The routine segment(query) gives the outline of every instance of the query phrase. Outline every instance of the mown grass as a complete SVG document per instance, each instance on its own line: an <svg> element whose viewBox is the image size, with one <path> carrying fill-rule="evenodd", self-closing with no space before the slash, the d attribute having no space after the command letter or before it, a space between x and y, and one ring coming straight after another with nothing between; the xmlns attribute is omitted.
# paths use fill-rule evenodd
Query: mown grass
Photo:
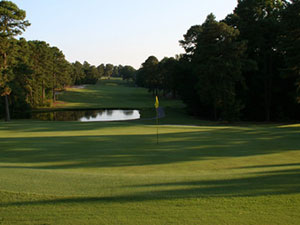
<svg viewBox="0 0 300 225"><path fill-rule="evenodd" d="M58 104L58 107L69 108L131 108L135 109L152 108L154 107L154 97L149 94L147 90L143 88L138 88L128 84L117 78L109 80L100 80L98 85L86 85L84 89L69 88L62 96L58 96L59 101L63 104ZM166 107L181 108L184 106L181 101L175 100L169 100L161 99L161 103Z"/></svg>
<svg viewBox="0 0 300 225"><path fill-rule="evenodd" d="M177 103L171 102L177 110L162 120L159 129L159 145L156 144L156 127L151 120L128 122L96 123L62 122L48 122L24 120L14 121L10 123L0 123L0 224L244 224L300 224L300 125L240 125L231 126L211 125L186 116ZM146 93L144 99L136 104L142 106L147 97L152 106L154 102ZM122 91L127 92L129 87L119 85L117 91L122 96ZM104 86L92 87L105 95ZM138 89L131 89L131 94L142 91ZM203 124L200 126L189 126L195 124Z"/></svg>

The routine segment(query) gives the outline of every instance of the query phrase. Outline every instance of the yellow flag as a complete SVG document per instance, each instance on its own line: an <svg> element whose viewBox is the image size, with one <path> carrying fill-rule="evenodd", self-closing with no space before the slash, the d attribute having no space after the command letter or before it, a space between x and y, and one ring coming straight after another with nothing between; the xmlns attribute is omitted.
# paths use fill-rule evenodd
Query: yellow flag
<svg viewBox="0 0 300 225"><path fill-rule="evenodd" d="M159 101L157 95L156 98L155 107L156 109L159 108Z"/></svg>

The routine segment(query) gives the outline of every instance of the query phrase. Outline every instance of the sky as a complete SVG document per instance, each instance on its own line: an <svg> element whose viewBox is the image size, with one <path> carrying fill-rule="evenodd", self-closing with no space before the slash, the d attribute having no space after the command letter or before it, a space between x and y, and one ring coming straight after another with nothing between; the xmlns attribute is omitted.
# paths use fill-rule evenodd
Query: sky
<svg viewBox="0 0 300 225"><path fill-rule="evenodd" d="M220 20L233 11L237 4L237 0L133 0L12 0L21 9L25 10L27 15L26 19L32 24L21 36L29 40L38 40L45 41L52 46L55 46L62 50L68 61L73 62L78 61L82 63L86 61L93 65L105 64L110 63L116 65L130 65L138 69L141 65L149 56L154 55L160 60L164 57L173 57L184 52L179 42L190 27L197 24L201 24L205 21L207 14L214 13L217 19Z"/></svg>

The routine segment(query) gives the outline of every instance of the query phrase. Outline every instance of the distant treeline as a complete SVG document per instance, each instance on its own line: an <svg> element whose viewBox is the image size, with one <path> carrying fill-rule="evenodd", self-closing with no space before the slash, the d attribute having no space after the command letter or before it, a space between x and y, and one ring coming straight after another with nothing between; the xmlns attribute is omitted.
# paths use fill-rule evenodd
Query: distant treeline
<svg viewBox="0 0 300 225"><path fill-rule="evenodd" d="M88 62L84 62L82 65L80 62L76 61L76 62L72 64L72 72L70 73L72 80L72 84L78 85L83 84L95 84L103 77L109 78L114 77L120 77L124 79L124 80L133 79L136 71L132 66L126 66L118 65L120 66L115 66L111 64L102 64L97 67L89 64Z"/></svg>
<svg viewBox="0 0 300 225"><path fill-rule="evenodd" d="M223 120L277 121L300 120L300 100L299 96L300 84L300 0L285 1L277 0L239 0L237 6L231 14L221 21L216 21L215 16L211 13L202 25L194 25L188 30L180 44L184 49L186 53L173 58L165 58L159 62L156 57L150 56L142 65L137 73L136 82L139 86L148 88L154 95L163 95L173 97L180 96L186 104L190 113L204 119Z"/></svg>
<svg viewBox="0 0 300 225"><path fill-rule="evenodd" d="M95 84L102 77L122 77L127 80L128 74L136 72L134 68L130 66L115 66L111 64L101 65L97 67L93 66L86 62L82 64L78 62L72 64L67 61L62 51L56 47L52 47L47 43L43 41L27 41L23 38L18 40L14 37L21 34L30 24L25 18L26 12L18 8L17 5L9 1L1 1L0 4L0 101L0 117L5 115L5 120L10 120L10 114L15 111L24 111L43 106L51 106L55 101L56 92L62 90L67 86L83 84Z"/></svg>
<svg viewBox="0 0 300 225"><path fill-rule="evenodd" d="M20 40L12 39L9 40L10 49L6 58L6 62L9 66L4 70L2 70L2 74L6 76L6 81L1 93L3 97L6 88L10 111L23 111L38 107L45 106L49 107L55 102L56 92L64 90L68 86L84 84L95 84L103 77L122 77L123 72L125 80L128 67L135 71L135 69L129 66L115 66L111 64L102 64L97 67L85 62L82 65L80 62L70 63L66 60L64 55L61 50L42 41L27 41L22 38ZM5 99L1 98L1 103L2 116L4 113Z"/></svg>
<svg viewBox="0 0 300 225"><path fill-rule="evenodd" d="M86 62L82 64L78 62L72 64L67 61L62 51L42 41L27 41L23 39L15 40L16 36L21 34L30 24L25 19L26 13L10 1L0 1L0 76L0 116L5 114L8 121L10 111L23 111L34 107L49 106L55 101L55 93L71 85L94 84L102 77L121 77L125 80L132 80L136 85L147 88L152 94L173 98L180 98L186 103L189 113L204 119L223 120L277 121L300 120L300 114L300 16L300 0L283 1L279 0L239 0L237 5L232 14L217 22L213 14L208 15L206 21L200 25L194 25L188 30L180 44L186 52L173 58L165 58L160 61L154 56L149 56L137 72L132 66L115 66L111 64L102 64L97 67Z"/></svg>

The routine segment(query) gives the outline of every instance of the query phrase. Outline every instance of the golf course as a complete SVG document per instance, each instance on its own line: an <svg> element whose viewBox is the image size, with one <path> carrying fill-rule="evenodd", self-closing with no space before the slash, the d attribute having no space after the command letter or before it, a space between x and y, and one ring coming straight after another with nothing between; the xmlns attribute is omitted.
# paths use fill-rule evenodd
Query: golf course
<svg viewBox="0 0 300 225"><path fill-rule="evenodd" d="M21 120L15 119L7 123L0 121L0 225L17 224L99 224L130 225L134 224L153 225L176 224L180 225L211 224L249 225L256 224L264 225L277 224L296 225L300 224L300 124L270 123L266 124L250 123L237 123L229 124L199 120L187 114L184 105L181 101L160 97L159 102L166 114L156 126L154 102L155 98L146 89L134 87L118 79L102 80L95 85L87 85L82 88L70 88L58 96L58 101L55 107L59 109L139 109L141 114L140 120L118 122L93 122L89 123L56 121L44 121L27 119ZM157 144L157 129L159 134Z"/></svg>

